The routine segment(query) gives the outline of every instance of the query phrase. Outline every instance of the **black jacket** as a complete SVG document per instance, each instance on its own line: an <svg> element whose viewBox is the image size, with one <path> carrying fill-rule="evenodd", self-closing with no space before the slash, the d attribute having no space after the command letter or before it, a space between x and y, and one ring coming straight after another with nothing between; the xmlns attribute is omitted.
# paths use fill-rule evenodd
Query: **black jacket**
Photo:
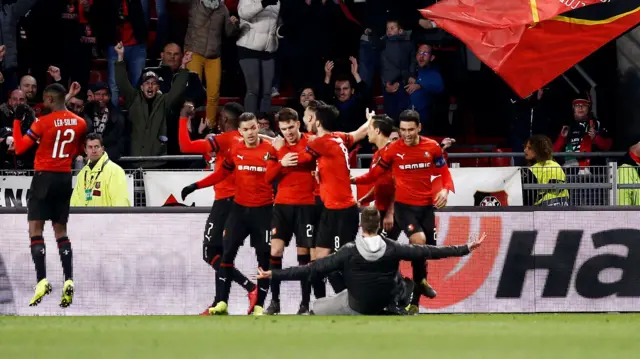
<svg viewBox="0 0 640 359"><path fill-rule="evenodd" d="M107 122L105 123L101 133L103 140L105 149L112 161L116 161L118 160L127 153L126 145L128 134L126 130L126 120L123 114L110 103L107 106L109 112ZM89 102L85 107L85 118L87 125L87 133L99 132L97 128L94 125L94 119L98 110L98 105L94 102Z"/></svg>
<svg viewBox="0 0 640 359"><path fill-rule="evenodd" d="M100 46L115 46L118 41L118 25L122 22L120 17L122 0L103 0L94 2L91 9L90 18L91 25ZM132 27L134 36L138 44L146 44L148 35L148 30L147 23L145 19L141 0L126 0L128 9L128 14L125 19L130 22Z"/></svg>
<svg viewBox="0 0 640 359"><path fill-rule="evenodd" d="M293 267L281 270L274 270L272 278L276 280L298 280L323 276L334 271L342 271L349 295L349 307L360 314L371 315L380 314L392 301L397 285L399 264L401 260L410 261L464 256L470 253L468 246L451 246L407 245L400 244L394 241L375 236L366 238L357 238L355 242L349 243L334 254L316 261L306 266Z"/></svg>

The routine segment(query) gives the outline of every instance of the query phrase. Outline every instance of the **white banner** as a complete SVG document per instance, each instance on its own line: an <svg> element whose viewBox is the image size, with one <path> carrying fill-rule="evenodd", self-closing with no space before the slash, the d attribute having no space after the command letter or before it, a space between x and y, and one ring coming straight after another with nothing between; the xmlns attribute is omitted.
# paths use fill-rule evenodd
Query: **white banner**
<svg viewBox="0 0 640 359"><path fill-rule="evenodd" d="M422 298L422 312L460 313L471 312L577 312L640 311L640 283L637 272L640 249L640 226L636 212L630 211L554 212L443 212L438 214L438 244L463 244L472 232L488 232L488 237L482 248L467 257L429 261L429 282L439 293L434 300ZM26 214L0 214L0 314L40 315L196 315L208 306L214 298L214 272L202 259L201 238L207 214L130 214L72 214L69 226L69 234L73 248L76 291L73 305L67 309L58 308L63 282L61 268L51 227L45 226L45 240L48 246L47 273L55 292L36 307L27 307L37 280L28 244ZM300 290L298 282L284 282L280 302L284 314L293 314L298 310ZM257 265L252 249L246 245L240 249L235 265L248 276L255 274ZM248 303L246 292L233 284L230 300L230 313L245 314ZM284 267L296 265L295 247L285 249ZM410 264L403 263L400 268L404 275L411 275Z"/></svg>
<svg viewBox="0 0 640 359"><path fill-rule="evenodd" d="M450 168L456 192L449 195L448 206L472 206L476 205L489 206L519 206L523 204L521 179L518 167L499 167L495 168ZM160 206L182 204L186 206L198 206L209 207L213 204L214 192L212 188L199 190L189 195L185 202L181 200L180 193L183 187L202 179L212 172L201 171L145 171L144 179L147 206ZM361 198L368 190L368 186L359 186L351 185L355 198ZM352 176L358 176L366 173L369 169L351 169Z"/></svg>
<svg viewBox="0 0 640 359"><path fill-rule="evenodd" d="M0 207L27 207L27 194L31 185L32 176L0 176ZM132 174L127 174L126 178L131 206L133 206L134 200L134 179ZM75 186L77 178L75 175L72 179L72 185Z"/></svg>

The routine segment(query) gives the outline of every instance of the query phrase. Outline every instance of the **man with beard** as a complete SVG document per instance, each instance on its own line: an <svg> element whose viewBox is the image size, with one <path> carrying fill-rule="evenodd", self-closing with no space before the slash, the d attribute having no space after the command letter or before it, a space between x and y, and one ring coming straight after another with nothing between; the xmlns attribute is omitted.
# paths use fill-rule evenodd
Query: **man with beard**
<svg viewBox="0 0 640 359"><path fill-rule="evenodd" d="M88 102L85 107L85 118L88 128L88 133L95 133L101 135L105 149L111 160L116 161L125 153L125 119L121 112L112 104L110 89L106 83L99 82L92 86L93 97L93 101Z"/></svg>
<svg viewBox="0 0 640 359"><path fill-rule="evenodd" d="M125 107L129 112L132 125L131 140L131 156L158 156L167 154L167 129L166 118L171 108L179 105L187 85L189 74L185 67L187 63L191 61L191 53L184 55L182 62L182 67L176 76L171 90L166 94L159 92L159 79L157 74L150 71L143 74L140 89L134 88L128 78L124 58L125 47L121 42L115 48L118 59L115 68L116 83L125 100ZM162 167L164 162L149 162L135 163L135 167L150 168Z"/></svg>
<svg viewBox="0 0 640 359"><path fill-rule="evenodd" d="M35 120L35 112L27 104L28 99L22 90L18 89L11 92L10 97L7 103L0 105L0 130L4 128L4 132L3 139L0 139L0 168L15 169L32 169L37 148L37 145L27 150L24 154L18 155L15 154L13 145L12 128L16 110L19 105L24 105L27 112L22 120L22 131L26 132Z"/></svg>

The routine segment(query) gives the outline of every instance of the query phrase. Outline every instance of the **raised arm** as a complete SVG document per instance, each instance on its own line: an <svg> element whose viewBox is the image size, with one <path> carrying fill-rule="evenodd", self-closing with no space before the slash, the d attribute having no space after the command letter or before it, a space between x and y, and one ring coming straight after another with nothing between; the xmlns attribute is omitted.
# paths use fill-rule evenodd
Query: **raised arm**
<svg viewBox="0 0 640 359"><path fill-rule="evenodd" d="M420 245L412 245L398 244L394 241L395 249L394 254L398 260L412 261L414 260L439 259L451 257L459 257L467 255L470 253L468 245L458 246L442 246Z"/></svg>
<svg viewBox="0 0 640 359"><path fill-rule="evenodd" d="M26 105L18 105L18 106L15 112L15 118L13 124L13 132L15 151L16 155L20 155L24 153L37 142L42 134L42 130L40 127L40 122L36 119L31 126L27 133L23 135L21 129L22 120L29 110Z"/></svg>
<svg viewBox="0 0 640 359"><path fill-rule="evenodd" d="M348 261L350 249L354 244L349 244L341 249L337 252L326 257L319 259L308 265L293 267L281 270L274 270L272 273L272 278L281 281L302 280L312 277L322 277L326 274L343 268Z"/></svg>

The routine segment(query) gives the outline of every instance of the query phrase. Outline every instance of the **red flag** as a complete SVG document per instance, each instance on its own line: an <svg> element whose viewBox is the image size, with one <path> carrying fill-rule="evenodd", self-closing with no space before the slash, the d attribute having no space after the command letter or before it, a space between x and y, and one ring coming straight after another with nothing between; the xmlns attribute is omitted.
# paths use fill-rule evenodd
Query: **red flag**
<svg viewBox="0 0 640 359"><path fill-rule="evenodd" d="M475 55L504 79L521 97L525 97L542 87L604 45L640 23L640 0L445 0L421 11L424 17L434 21L438 26L464 42Z"/></svg>

